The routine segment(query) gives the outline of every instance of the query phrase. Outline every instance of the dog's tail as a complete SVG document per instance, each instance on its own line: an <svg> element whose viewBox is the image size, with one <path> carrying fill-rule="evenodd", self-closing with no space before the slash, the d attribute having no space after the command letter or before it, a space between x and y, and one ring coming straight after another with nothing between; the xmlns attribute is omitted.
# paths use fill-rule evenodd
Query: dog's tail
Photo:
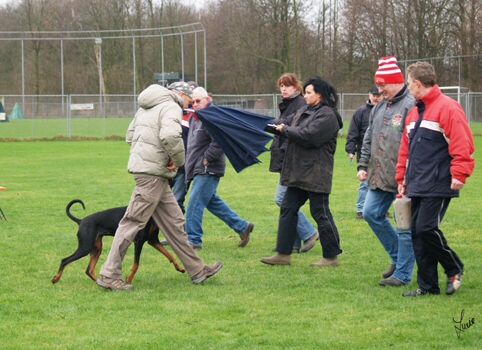
<svg viewBox="0 0 482 350"><path fill-rule="evenodd" d="M82 200L76 199L75 199L68 203L68 204L66 208L66 213L69 218L78 224L80 223L81 219L79 219L74 216L70 213L70 209L72 205L76 203L80 203L85 211L85 206Z"/></svg>

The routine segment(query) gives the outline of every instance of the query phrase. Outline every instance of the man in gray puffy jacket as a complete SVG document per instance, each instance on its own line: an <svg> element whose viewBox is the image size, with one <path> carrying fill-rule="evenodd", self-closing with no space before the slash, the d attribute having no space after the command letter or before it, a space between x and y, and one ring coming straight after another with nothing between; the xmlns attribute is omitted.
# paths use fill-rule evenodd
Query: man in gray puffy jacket
<svg viewBox="0 0 482 350"><path fill-rule="evenodd" d="M375 74L374 81L383 97L383 101L379 102L371 111L369 125L364 137L358 167L358 172L357 176L359 180L368 182L368 191L363 209L363 216L391 259L391 263L383 273L379 285L397 287L409 284L413 273L413 268L415 261L410 230L395 229L386 217L388 211L398 191L398 185L395 179L395 170L403 127L403 123L408 112L415 104L415 99L410 93L405 83L404 77L394 56L380 58L378 69Z"/></svg>
<svg viewBox="0 0 482 350"><path fill-rule="evenodd" d="M101 269L97 284L104 288L114 290L130 290L134 287L122 280L122 261L137 232L143 228L151 216L170 244L172 248L183 264L193 283L198 284L219 271L222 266L221 261L211 265L205 265L188 243L187 235L184 231L184 217L167 181L175 176L177 168L185 163L185 154L181 131L182 109L186 107L192 98L192 89L187 83L179 82L173 84L167 89L159 85L152 85L145 89L138 97L139 108L127 131L126 140L131 145L127 171L133 175L136 185L126 212L118 227L107 259Z"/></svg>

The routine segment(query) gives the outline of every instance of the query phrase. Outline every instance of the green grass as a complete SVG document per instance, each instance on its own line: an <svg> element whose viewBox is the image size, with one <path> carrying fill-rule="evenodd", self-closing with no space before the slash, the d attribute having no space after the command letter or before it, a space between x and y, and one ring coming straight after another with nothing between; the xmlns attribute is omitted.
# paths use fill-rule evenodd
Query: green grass
<svg viewBox="0 0 482 350"><path fill-rule="evenodd" d="M206 263L222 261L224 266L219 274L200 285L192 285L187 275L178 273L162 255L147 245L144 249L139 270L133 282L134 292L114 292L103 290L84 274L89 258L80 259L67 267L61 280L53 286L51 279L56 273L61 260L77 248L76 225L65 216L65 206L71 199L80 198L86 203L86 211L75 205L71 210L78 218L103 209L128 204L134 183L126 168L129 149L125 142L116 141L2 142L0 185L9 189L0 193L0 205L9 221L0 221L2 239L1 262L0 329L2 349L248 349L479 349L482 342L482 307L481 300L482 278L480 214L482 190L482 176L478 167L457 199L453 200L441 227L452 247L458 252L466 267L462 288L452 296L447 295L401 298L402 291L416 289L416 281L403 288L386 288L378 286L380 275L390 262L382 247L365 222L354 220L357 189L356 166L349 163L344 150L344 140L340 139L336 156L333 191L330 198L331 208L340 233L343 254L339 257L340 266L335 268L310 268L309 264L322 258L319 244L308 253L292 255L292 266L267 266L258 261L262 256L271 256L276 237L278 210L273 200L278 175L268 172L269 154L261 155L262 164L253 166L237 174L229 167L219 186L218 194L242 217L255 223L252 240L245 249L236 248L238 237L223 222L206 212L203 226L205 230L204 247L199 253ZM475 323L457 338L452 318L458 318L465 309L465 322L474 317ZM134 255L131 246L124 261L124 276L128 273ZM105 259L113 238L105 237L103 253L96 272ZM481 159L482 137L476 137L476 158ZM441 288L445 288L445 278L440 268Z"/></svg>
<svg viewBox="0 0 482 350"><path fill-rule="evenodd" d="M6 122L0 123L0 140L21 139L39 139L46 138L50 139L55 137L62 136L100 138L115 136L125 137L125 133L132 118L118 118L114 117L104 118L85 118L75 117L69 121L65 118L11 120L10 122ZM475 122L470 125L474 135L482 136L482 123ZM342 134L346 136L346 131L349 125L349 121L345 121L345 127Z"/></svg>
<svg viewBox="0 0 482 350"><path fill-rule="evenodd" d="M18 139L41 138L52 138L59 135L65 136L69 134L73 136L93 137L102 138L115 135L124 137L129 124L132 120L132 116L128 118L73 118L69 121L65 118L39 119L30 119L12 120L9 122L0 123L0 140L14 138Z"/></svg>

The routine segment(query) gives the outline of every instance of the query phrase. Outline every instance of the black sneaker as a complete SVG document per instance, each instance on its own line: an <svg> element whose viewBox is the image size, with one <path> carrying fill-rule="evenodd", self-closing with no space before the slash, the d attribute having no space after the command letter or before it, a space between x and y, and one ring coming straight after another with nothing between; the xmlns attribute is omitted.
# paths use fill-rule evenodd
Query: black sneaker
<svg viewBox="0 0 482 350"><path fill-rule="evenodd" d="M423 288L419 288L413 291L410 291L404 292L403 291L402 296L411 296L415 297L416 296L420 296L428 294L440 294L438 293L429 292L428 290L421 289Z"/></svg>
<svg viewBox="0 0 482 350"><path fill-rule="evenodd" d="M461 284L461 279L462 273L459 273L455 275L448 278L446 292L447 295L450 295L454 293L460 288Z"/></svg>

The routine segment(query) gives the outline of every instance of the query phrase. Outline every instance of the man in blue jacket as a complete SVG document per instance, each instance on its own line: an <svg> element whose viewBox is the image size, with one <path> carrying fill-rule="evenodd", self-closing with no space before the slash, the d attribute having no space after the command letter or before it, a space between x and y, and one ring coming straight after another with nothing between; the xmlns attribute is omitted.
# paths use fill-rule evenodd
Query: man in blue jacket
<svg viewBox="0 0 482 350"><path fill-rule="evenodd" d="M243 247L248 244L254 224L242 219L218 196L216 192L220 179L224 175L226 164L226 157L222 150L195 114L190 117L185 169L186 181L190 182L190 194L186 211L186 230L189 242L194 249L198 250L202 249L202 238L203 234L202 225L203 213L206 208L214 215L221 219L241 237L237 247ZM194 110L202 109L210 106L212 101L206 90L202 86L193 90L193 106Z"/></svg>

